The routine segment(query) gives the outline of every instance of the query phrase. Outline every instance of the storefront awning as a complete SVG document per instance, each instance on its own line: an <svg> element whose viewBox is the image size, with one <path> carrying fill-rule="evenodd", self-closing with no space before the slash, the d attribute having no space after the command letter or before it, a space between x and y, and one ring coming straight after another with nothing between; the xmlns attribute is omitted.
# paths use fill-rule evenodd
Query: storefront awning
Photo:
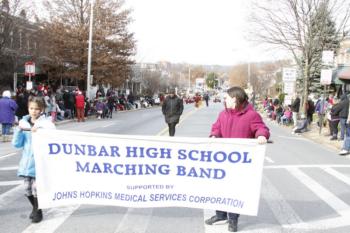
<svg viewBox="0 0 350 233"><path fill-rule="evenodd" d="M339 72L338 70L338 78L342 80L349 80L350 82L350 66L342 66L338 68Z"/></svg>

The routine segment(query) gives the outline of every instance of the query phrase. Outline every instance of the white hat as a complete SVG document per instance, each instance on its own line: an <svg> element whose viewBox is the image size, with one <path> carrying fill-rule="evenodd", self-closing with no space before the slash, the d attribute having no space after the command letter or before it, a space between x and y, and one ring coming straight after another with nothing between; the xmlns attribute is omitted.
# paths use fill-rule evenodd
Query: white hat
<svg viewBox="0 0 350 233"><path fill-rule="evenodd" d="M5 97L11 98L11 92L9 90L5 90L4 92L3 90L2 96Z"/></svg>

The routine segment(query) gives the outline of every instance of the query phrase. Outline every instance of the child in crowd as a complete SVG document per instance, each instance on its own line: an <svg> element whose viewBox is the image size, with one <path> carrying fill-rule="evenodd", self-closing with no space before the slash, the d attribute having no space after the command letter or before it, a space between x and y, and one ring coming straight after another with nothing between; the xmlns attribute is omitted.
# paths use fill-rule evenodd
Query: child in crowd
<svg viewBox="0 0 350 233"><path fill-rule="evenodd" d="M33 223L39 223L42 219L42 213L41 209L38 209L38 199L36 187L36 174L34 157L32 145L32 132L34 132L39 128L55 129L55 125L52 123L51 119L45 117L45 102L42 97L38 97L30 96L28 102L28 107L29 115L24 116L20 121L18 127L14 131L14 135L12 141L12 145L17 148L23 148L22 156L19 165L18 172L18 176L24 177L24 181L26 193L26 195L33 208L30 217Z"/></svg>
<svg viewBox="0 0 350 233"><path fill-rule="evenodd" d="M290 123L292 118L292 112L290 107L288 106L285 110L282 117L281 118L281 123L284 125L286 125Z"/></svg>

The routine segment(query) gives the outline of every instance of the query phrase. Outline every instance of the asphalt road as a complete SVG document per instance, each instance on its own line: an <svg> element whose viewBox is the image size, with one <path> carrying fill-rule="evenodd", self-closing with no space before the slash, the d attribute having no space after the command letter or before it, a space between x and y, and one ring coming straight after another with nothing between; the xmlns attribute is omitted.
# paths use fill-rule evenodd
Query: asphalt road
<svg viewBox="0 0 350 233"><path fill-rule="evenodd" d="M350 163L349 156L341 157L337 155L337 151L299 136L290 134L289 130L268 122L274 144L268 144L267 149L263 176L261 197L258 216L241 216L239 220L239 231L257 233L304 232L321 233L350 233ZM135 209L130 208L84 205L50 209L44 211L44 221L39 224L31 224L28 218L30 207L25 198L21 179L15 176L20 154L7 143L1 143L0 148L0 232L7 233L29 232L62 233L94 232L113 233L217 233L227 232L227 224L212 226L204 226L204 219L211 216L215 211L186 208L157 208ZM90 119L83 123L72 122L60 125L57 129L102 133L140 135L162 135L167 136L167 129L159 107L115 114L113 119ZM196 109L191 105L186 105L182 119L176 130L176 136L197 137L207 137L211 127L223 105L219 103L210 103L210 106Z"/></svg>

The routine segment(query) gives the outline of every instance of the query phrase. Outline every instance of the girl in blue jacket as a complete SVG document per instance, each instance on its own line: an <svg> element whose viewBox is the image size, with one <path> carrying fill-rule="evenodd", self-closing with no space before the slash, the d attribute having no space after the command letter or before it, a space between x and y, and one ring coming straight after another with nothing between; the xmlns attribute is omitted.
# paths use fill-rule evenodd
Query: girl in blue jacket
<svg viewBox="0 0 350 233"><path fill-rule="evenodd" d="M39 223L42 219L42 211L38 207L38 199L36 189L36 184L35 179L36 175L35 170L35 164L32 145L32 139L31 134L39 128L55 129L55 125L51 121L51 120L43 115L45 108L45 102L43 98L39 97L31 96L28 101L28 109L29 115L24 116L20 121L18 127L14 130L14 134L12 142L13 146L17 148L23 148L22 156L20 162L18 172L18 176L24 177L24 180L26 195L31 204L33 208L30 218L31 218L33 223Z"/></svg>

